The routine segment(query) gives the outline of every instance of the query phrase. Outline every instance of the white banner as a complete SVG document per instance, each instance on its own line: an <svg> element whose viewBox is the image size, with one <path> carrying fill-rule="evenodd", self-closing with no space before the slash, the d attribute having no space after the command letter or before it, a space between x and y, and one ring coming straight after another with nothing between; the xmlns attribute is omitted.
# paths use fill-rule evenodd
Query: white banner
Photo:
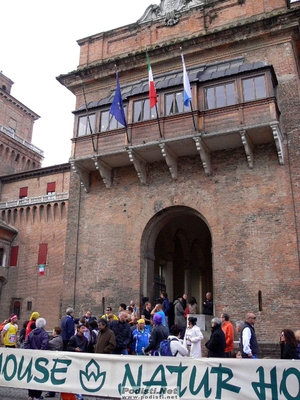
<svg viewBox="0 0 300 400"><path fill-rule="evenodd" d="M257 359L253 360L204 358L198 359L170 357L124 356L81 353L25 350L0 348L0 385L2 386L72 393L79 393L93 396L148 400L163 399L176 399L269 400L300 400L300 360L289 360Z"/></svg>

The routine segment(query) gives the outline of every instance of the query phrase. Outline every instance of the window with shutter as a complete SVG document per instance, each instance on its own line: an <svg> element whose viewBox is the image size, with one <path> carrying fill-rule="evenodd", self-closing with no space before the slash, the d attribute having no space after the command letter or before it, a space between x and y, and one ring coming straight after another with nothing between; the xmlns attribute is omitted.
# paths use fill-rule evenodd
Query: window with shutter
<svg viewBox="0 0 300 400"><path fill-rule="evenodd" d="M49 246L45 243L43 243L39 245L38 261L38 265L45 265L47 260L47 246Z"/></svg>
<svg viewBox="0 0 300 400"><path fill-rule="evenodd" d="M18 254L19 246L13 246L11 247L10 260L10 266L17 266L18 262Z"/></svg>
<svg viewBox="0 0 300 400"><path fill-rule="evenodd" d="M28 194L28 187L22 187L21 189L20 187L19 197L20 199L25 198L27 198Z"/></svg>
<svg viewBox="0 0 300 400"><path fill-rule="evenodd" d="M50 194L55 194L56 188L56 182L49 182L51 183L47 183L47 192L48 196Z"/></svg>

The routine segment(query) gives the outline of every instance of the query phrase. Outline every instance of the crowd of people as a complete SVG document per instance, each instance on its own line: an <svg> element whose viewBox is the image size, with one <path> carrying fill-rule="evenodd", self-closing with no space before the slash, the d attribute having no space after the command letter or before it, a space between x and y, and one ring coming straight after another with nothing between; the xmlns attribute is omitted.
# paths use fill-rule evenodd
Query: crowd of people
<svg viewBox="0 0 300 400"><path fill-rule="evenodd" d="M170 355L178 357L187 357L198 358L202 357L202 346L203 334L197 323L198 305L196 299L185 294L176 296L174 302L170 302L166 292L162 292L154 307L146 298L141 311L132 300L128 306L122 302L115 314L111 307L107 306L103 315L97 319L89 309L80 319L75 317L73 308L69 307L61 321L61 326L54 327L50 338L45 328L46 320L36 311L31 314L29 321L25 321L18 335L18 316L14 314L0 325L1 337L1 344L8 348L20 348L36 350L48 350L110 354L145 356L145 355L160 356L161 343L168 340L170 345ZM211 320L211 334L205 345L207 352L207 357L214 357L259 358L259 346L255 331L256 316L252 313L247 313L245 321L236 321L235 328L240 341L236 352L234 342L234 328L227 313L222 313L220 318L214 316ZM289 329L283 329L280 338L281 359L300 359L300 331L293 332ZM213 316L213 302L211 293L207 293L202 305L202 313ZM43 398L41 390L28 390L29 400L38 400ZM48 392L44 397L55 397L55 392ZM82 399L82 395L78 394L76 399Z"/></svg>

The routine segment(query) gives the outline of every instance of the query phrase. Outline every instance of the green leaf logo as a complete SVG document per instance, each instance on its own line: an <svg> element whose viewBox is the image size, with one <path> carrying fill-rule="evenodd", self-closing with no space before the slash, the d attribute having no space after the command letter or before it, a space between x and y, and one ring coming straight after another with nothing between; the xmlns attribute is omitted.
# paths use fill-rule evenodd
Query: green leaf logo
<svg viewBox="0 0 300 400"><path fill-rule="evenodd" d="M106 376L106 372L101 372L101 370L99 365L93 358L86 366L85 371L80 370L80 372L79 377L82 388L86 391L92 393L94 393L101 390L105 382Z"/></svg>

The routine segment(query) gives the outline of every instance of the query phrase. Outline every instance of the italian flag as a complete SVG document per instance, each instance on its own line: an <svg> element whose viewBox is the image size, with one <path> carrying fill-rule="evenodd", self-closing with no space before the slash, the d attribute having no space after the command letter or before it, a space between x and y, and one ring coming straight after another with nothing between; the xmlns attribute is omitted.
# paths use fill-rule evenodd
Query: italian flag
<svg viewBox="0 0 300 400"><path fill-rule="evenodd" d="M147 53L148 68L149 78L149 92L150 108L154 107L157 103L157 99L156 90L153 78L152 70L149 57Z"/></svg>
<svg viewBox="0 0 300 400"><path fill-rule="evenodd" d="M39 266L39 273L40 275L44 275L45 269L45 265L41 264Z"/></svg>

